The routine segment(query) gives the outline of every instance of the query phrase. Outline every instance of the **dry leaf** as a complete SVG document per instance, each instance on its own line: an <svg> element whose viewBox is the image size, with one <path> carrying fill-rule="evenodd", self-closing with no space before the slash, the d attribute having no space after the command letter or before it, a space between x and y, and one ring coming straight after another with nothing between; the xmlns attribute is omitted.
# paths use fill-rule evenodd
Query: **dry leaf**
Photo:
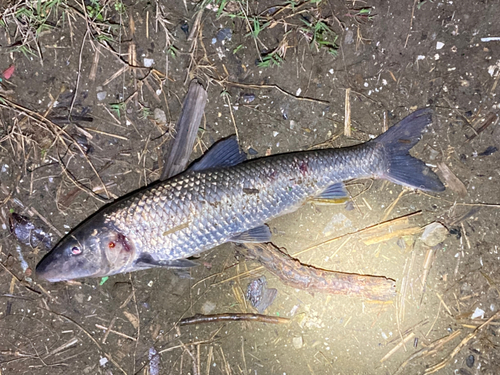
<svg viewBox="0 0 500 375"><path fill-rule="evenodd" d="M459 194L459 196L464 197L467 195L467 190L464 184L455 175L444 162L439 162L437 165L440 172L446 184L450 189Z"/></svg>

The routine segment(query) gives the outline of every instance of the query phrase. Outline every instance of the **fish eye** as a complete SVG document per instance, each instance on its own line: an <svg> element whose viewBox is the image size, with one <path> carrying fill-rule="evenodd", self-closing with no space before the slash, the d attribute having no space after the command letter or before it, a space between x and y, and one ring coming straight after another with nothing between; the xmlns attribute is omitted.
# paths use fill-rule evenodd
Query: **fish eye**
<svg viewBox="0 0 500 375"><path fill-rule="evenodd" d="M74 255L79 255L83 252L82 251L79 247L75 246L71 248L71 253Z"/></svg>
<svg viewBox="0 0 500 375"><path fill-rule="evenodd" d="M115 242L111 241L110 241L108 245L109 248L114 248L116 246Z"/></svg>

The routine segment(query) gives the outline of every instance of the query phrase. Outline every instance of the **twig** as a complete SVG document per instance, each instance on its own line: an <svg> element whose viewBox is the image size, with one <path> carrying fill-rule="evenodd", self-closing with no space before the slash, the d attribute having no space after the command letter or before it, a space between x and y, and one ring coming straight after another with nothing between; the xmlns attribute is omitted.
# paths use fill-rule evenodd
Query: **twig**
<svg viewBox="0 0 500 375"><path fill-rule="evenodd" d="M347 138L351 136L351 116L350 97L350 93L351 89L347 87L345 94L345 109L344 130L344 134Z"/></svg>
<svg viewBox="0 0 500 375"><path fill-rule="evenodd" d="M414 0L413 6L412 7L412 11L411 15L410 24L409 30L405 41L404 48L408 47L407 46L408 41L410 36L413 24L414 13L415 7L417 3L418 0Z"/></svg>
<svg viewBox="0 0 500 375"><path fill-rule="evenodd" d="M380 362L384 362L398 350L402 347L403 347L405 343L406 343L410 340L416 335L414 334L416 333L412 332L401 341L382 358L381 357Z"/></svg>
<svg viewBox="0 0 500 375"><path fill-rule="evenodd" d="M137 341L137 339L128 335L122 333L114 330L110 328L103 326L99 324L95 324L96 327L100 329L105 330L106 332L105 336L102 341L105 343L105 338L106 338L108 333L113 333L117 335L128 339L133 341ZM115 316L114 320L116 318Z"/></svg>
<svg viewBox="0 0 500 375"><path fill-rule="evenodd" d="M82 58L83 52L83 48L85 44L85 41L89 32L88 27L83 37L80 51L79 56L79 64L78 69L76 86L74 92L69 111L69 115L67 116L71 117L71 116L78 92L79 85L81 74Z"/></svg>
<svg viewBox="0 0 500 375"><path fill-rule="evenodd" d="M252 84L248 84L233 82L225 80L224 81L213 79L220 84L225 83L225 84L239 87L243 87L255 89L275 89L286 95L299 100L307 101L325 104L329 104L329 101L312 98L307 97L297 96L293 94L288 92L275 84L264 84L260 85Z"/></svg>
<svg viewBox="0 0 500 375"><path fill-rule="evenodd" d="M223 313L225 314L210 315L206 315L198 314L192 317L182 319L180 322L180 325L186 325L203 323L207 323L227 321L254 321L273 324L282 324L289 323L290 319L286 318L266 315L249 313Z"/></svg>
<svg viewBox="0 0 500 375"><path fill-rule="evenodd" d="M239 135L236 123L232 109L231 100L230 102L229 95L225 95L225 99L227 100L228 106L230 113L230 114L234 127L237 141L239 142Z"/></svg>

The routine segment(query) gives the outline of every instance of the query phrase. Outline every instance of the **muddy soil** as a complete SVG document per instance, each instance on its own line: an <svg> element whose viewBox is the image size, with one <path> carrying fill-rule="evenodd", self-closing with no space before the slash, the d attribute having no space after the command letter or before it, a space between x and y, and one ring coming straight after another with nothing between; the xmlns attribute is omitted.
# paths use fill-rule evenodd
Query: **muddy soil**
<svg viewBox="0 0 500 375"><path fill-rule="evenodd" d="M26 56L7 48L21 38L12 24L0 32L0 71L15 65L13 76L2 80L0 127L0 369L0 374L333 374L496 374L500 373L499 338L499 235L500 131L497 123L500 64L498 3L486 1L386 1L356 2L325 1L297 6L295 15L267 26L256 40L249 35L247 19L217 14L213 7L205 10L193 42L186 37L194 25L195 4L174 0L158 2L126 2L122 14L108 3L102 18L118 27L99 27L113 39L100 38L84 21L80 3L70 3L38 37L39 53ZM396 280L398 296L387 303L290 289L256 263L237 256L233 245L226 244L203 254L187 279L168 270L156 269L98 279L53 284L38 280L33 270L47 249L20 244L9 231L9 215L12 211L31 217L57 239L105 204L103 183L111 197L118 197L159 179L162 144L170 139L190 79L197 78L207 86L208 100L193 157L199 156L214 142L237 131L241 146L255 157L307 149L316 145L340 147L365 142L419 107L434 107L434 121L412 153L436 168L448 188L440 195L414 192L388 182L366 180L347 183L353 199L345 205L307 206L269 223L276 243L305 263L332 270L389 277ZM256 312L243 297L250 281L263 275L279 295L265 314L290 318L290 324L274 325L255 322L212 323L178 327L181 318L201 313ZM337 56L311 45L301 26L315 18L322 19L339 35ZM227 14L275 15L277 2L228 3ZM258 67L258 51L273 51L287 33L287 49L280 66ZM403 228L399 219L379 233L388 239L370 244L359 230L408 215ZM447 229L437 243L423 243L420 228L434 222L442 223ZM66 118L70 108L73 116L91 117L93 121L60 122L56 128L42 118ZM351 136L344 135L346 92L350 88ZM164 110L166 122L154 117L154 109ZM223 40L219 30L231 29L231 38ZM159 365L151 358L152 348L159 353ZM366 6L371 13L358 12Z"/></svg>

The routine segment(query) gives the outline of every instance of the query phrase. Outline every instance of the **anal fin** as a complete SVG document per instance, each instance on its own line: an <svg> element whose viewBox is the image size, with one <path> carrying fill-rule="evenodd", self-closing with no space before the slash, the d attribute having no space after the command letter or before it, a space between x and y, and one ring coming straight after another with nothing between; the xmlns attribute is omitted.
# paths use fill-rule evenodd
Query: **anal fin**
<svg viewBox="0 0 500 375"><path fill-rule="evenodd" d="M238 243L260 243L267 242L271 241L271 233L269 228L267 225L263 225L251 229L245 232L239 234L230 239L230 241Z"/></svg>
<svg viewBox="0 0 500 375"><path fill-rule="evenodd" d="M329 186L320 194L311 200L315 203L332 204L336 204L343 203L350 199L349 193L347 191L344 184L340 182Z"/></svg>

